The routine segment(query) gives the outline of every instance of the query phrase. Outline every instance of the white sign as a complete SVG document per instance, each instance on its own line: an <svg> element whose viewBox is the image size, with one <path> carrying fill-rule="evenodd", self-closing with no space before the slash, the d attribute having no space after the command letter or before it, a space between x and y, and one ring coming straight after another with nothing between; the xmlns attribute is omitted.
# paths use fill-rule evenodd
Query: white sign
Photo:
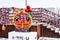
<svg viewBox="0 0 60 40"><path fill-rule="evenodd" d="M9 32L8 35L8 39L11 40L37 40L37 32L18 32L12 31L14 32Z"/></svg>

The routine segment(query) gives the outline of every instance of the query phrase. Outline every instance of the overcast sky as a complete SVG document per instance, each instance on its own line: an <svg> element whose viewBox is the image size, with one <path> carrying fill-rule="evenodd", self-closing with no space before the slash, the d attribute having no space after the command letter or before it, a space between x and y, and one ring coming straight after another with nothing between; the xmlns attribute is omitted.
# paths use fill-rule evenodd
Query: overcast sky
<svg viewBox="0 0 60 40"><path fill-rule="evenodd" d="M27 0L27 4L31 6L33 8L35 8L40 7L38 8L42 7L46 8L47 7L59 7L60 9L60 0ZM14 7L25 8L25 0L0 0L0 7Z"/></svg>

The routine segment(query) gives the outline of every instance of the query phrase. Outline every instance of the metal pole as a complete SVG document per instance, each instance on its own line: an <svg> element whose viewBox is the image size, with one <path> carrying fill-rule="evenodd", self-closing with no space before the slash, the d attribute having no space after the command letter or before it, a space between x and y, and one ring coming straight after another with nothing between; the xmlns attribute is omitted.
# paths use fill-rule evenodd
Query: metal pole
<svg viewBox="0 0 60 40"><path fill-rule="evenodd" d="M25 6L27 6L27 0L25 0Z"/></svg>

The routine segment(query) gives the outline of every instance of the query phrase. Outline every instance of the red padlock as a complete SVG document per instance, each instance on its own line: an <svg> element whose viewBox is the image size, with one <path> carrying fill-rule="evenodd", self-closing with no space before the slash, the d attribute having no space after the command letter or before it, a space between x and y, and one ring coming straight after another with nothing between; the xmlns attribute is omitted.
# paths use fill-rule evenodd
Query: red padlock
<svg viewBox="0 0 60 40"><path fill-rule="evenodd" d="M28 5L27 8L28 9L32 8Z"/></svg>
<svg viewBox="0 0 60 40"><path fill-rule="evenodd" d="M32 12L32 9L30 9L29 12Z"/></svg>
<svg viewBox="0 0 60 40"><path fill-rule="evenodd" d="M28 12L32 12L32 10L30 6L27 6L25 11Z"/></svg>

